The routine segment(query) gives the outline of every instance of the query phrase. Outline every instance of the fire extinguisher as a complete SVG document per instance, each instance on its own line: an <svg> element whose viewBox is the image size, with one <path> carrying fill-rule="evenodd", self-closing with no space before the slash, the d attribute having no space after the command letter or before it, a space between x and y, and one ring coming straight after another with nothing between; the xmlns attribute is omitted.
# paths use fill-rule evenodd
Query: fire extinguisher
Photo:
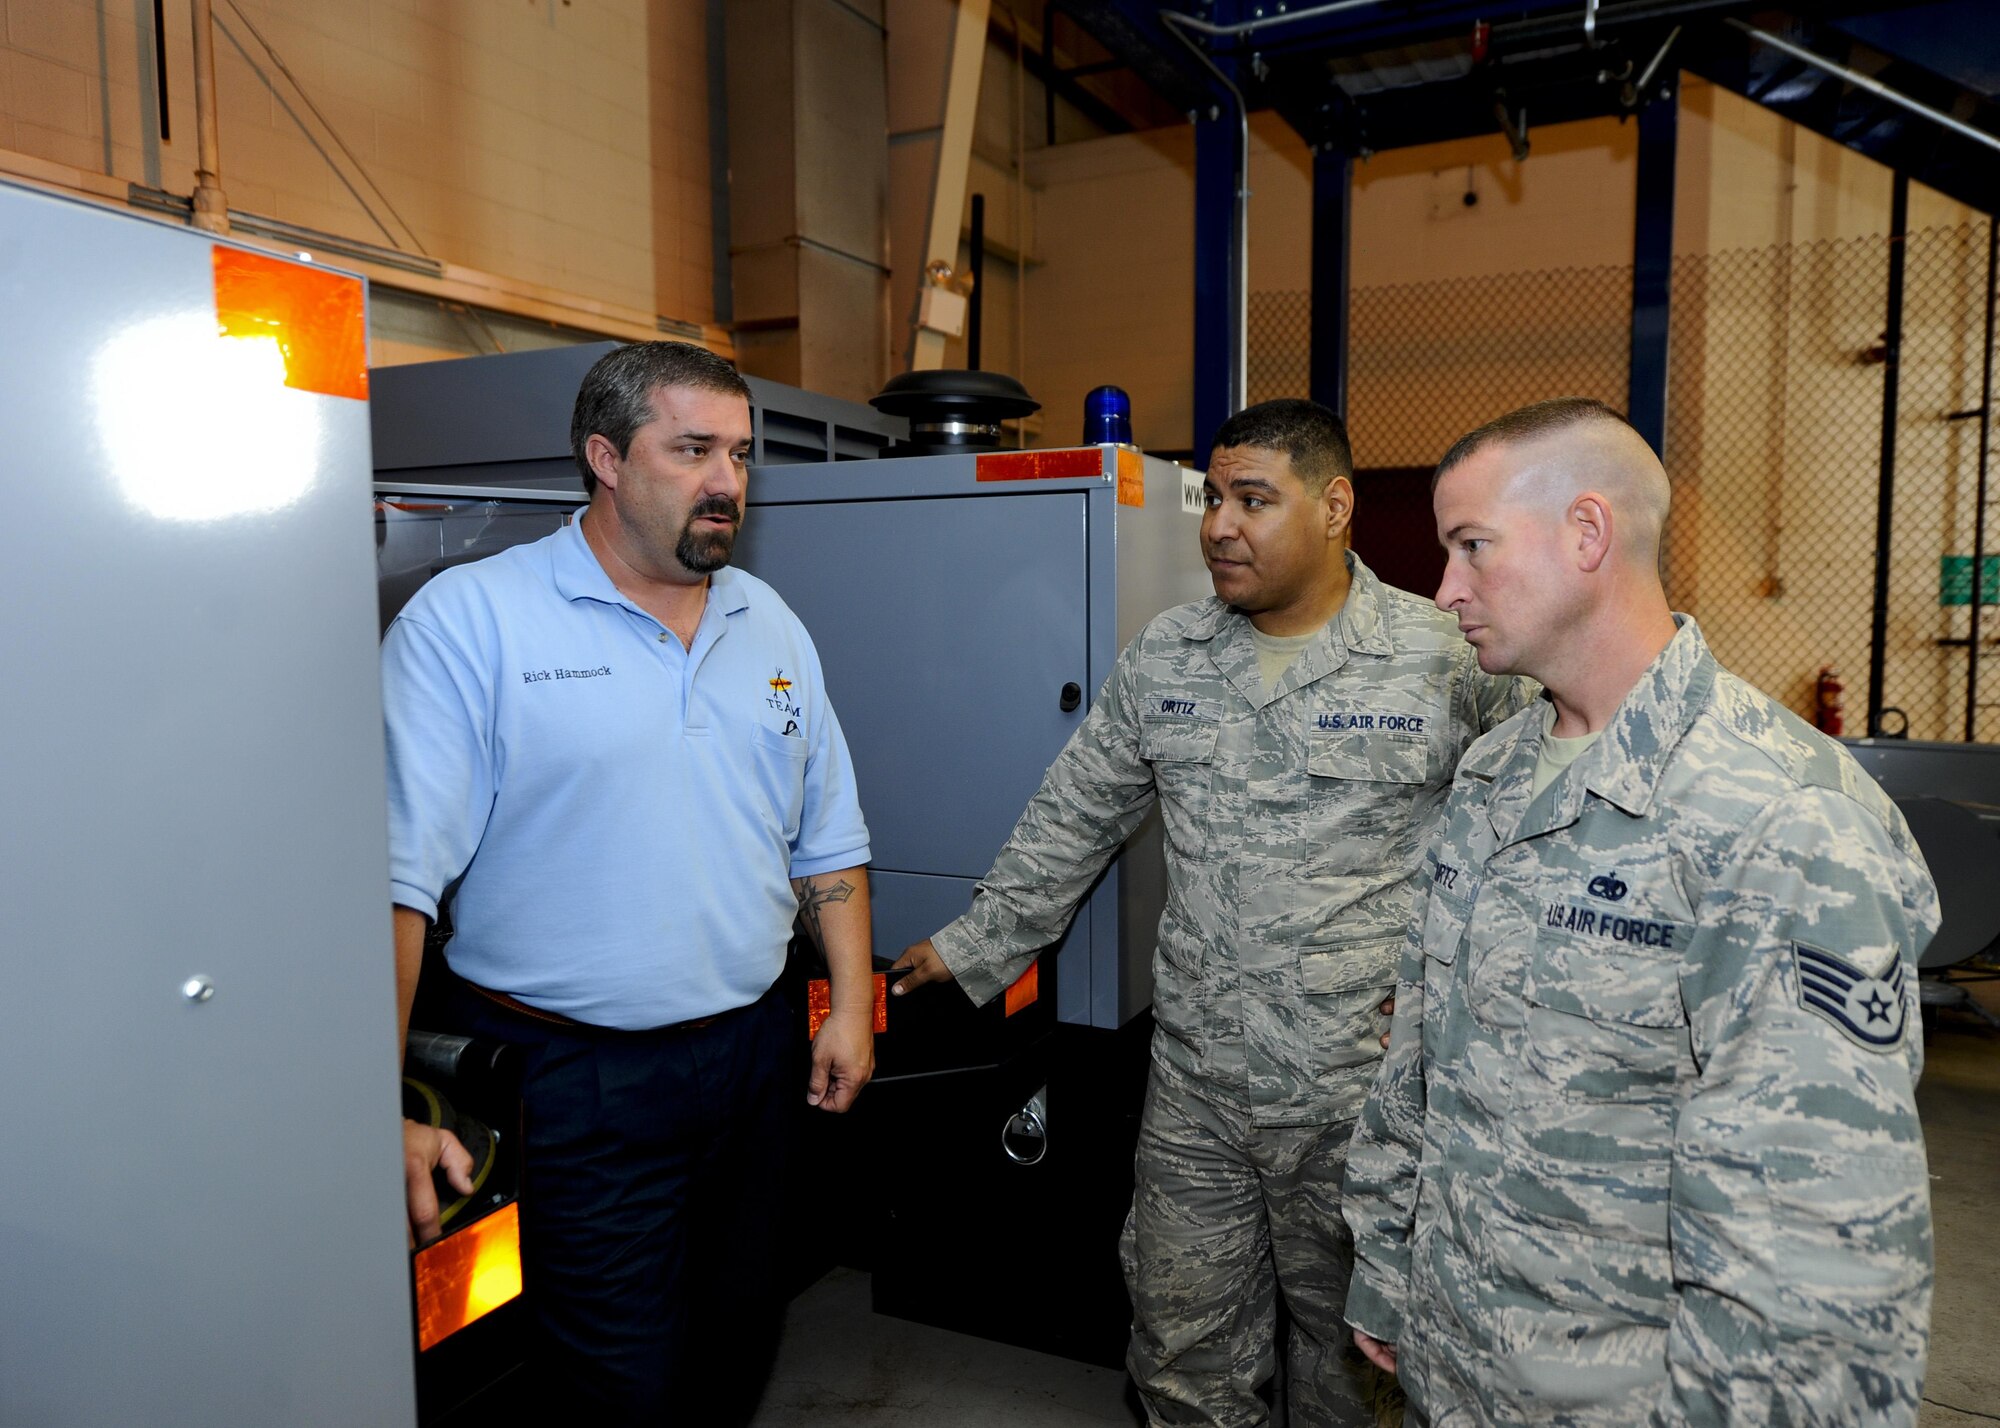
<svg viewBox="0 0 2000 1428"><path fill-rule="evenodd" d="M1838 672L1832 665L1820 667L1816 680L1814 724L1819 730L1833 737L1840 737L1843 732L1843 705L1844 685Z"/></svg>

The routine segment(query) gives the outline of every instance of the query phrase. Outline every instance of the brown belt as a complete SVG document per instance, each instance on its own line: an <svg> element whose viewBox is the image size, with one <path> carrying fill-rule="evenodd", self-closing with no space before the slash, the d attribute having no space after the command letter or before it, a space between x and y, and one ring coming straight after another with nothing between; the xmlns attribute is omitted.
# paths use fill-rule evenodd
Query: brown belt
<svg viewBox="0 0 2000 1428"><path fill-rule="evenodd" d="M559 1013L532 1006L503 993L466 981L464 985L488 1000L511 1011L542 1021L589 1032L617 1032L625 1029L601 1027L595 1024L582 1022ZM696 1029L710 1025L726 1013L712 1015L644 1030L638 1034Z"/></svg>

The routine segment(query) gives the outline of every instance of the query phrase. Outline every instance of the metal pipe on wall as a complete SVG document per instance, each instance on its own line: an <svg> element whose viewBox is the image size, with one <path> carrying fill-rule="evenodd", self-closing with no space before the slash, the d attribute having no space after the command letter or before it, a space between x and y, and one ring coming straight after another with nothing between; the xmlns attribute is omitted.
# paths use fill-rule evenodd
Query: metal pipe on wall
<svg viewBox="0 0 2000 1428"><path fill-rule="evenodd" d="M1735 17L1726 17L1724 22L1754 40L1824 72L1833 75L1854 86L1989 148L2000 150L2000 138L1976 128L1942 111L1924 104L1869 76L1753 26Z"/></svg>
<svg viewBox="0 0 2000 1428"><path fill-rule="evenodd" d="M1381 4L1381 0L1333 0L1333 2L1288 13L1280 12L1233 24L1217 24L1197 17L1163 9L1159 19L1174 26L1184 25L1203 34L1227 37L1247 35L1274 25L1306 21L1342 12Z"/></svg>
<svg viewBox="0 0 2000 1428"><path fill-rule="evenodd" d="M1963 739L1968 743L1977 741L1978 687L1982 630L1986 517L1993 403L1996 279L2000 274L2000 220L1989 218L1982 384L1977 451L1976 484L1968 641L1968 661Z"/></svg>
<svg viewBox="0 0 2000 1428"><path fill-rule="evenodd" d="M970 199L970 223L968 268L971 281L967 315L967 368L974 371L981 369L984 287L985 234L985 196L975 192Z"/></svg>
<svg viewBox="0 0 2000 1428"><path fill-rule="evenodd" d="M227 234L230 230L226 198L219 183L219 129L215 75L213 21L211 0L191 0L193 35L194 95L197 118L197 147L196 184L192 197L191 225L204 231Z"/></svg>
<svg viewBox="0 0 2000 1428"><path fill-rule="evenodd" d="M1884 376L1876 537L1876 558L1870 650L1870 674L1866 730L1869 737L1881 737L1893 518L1894 485L1909 190L1909 176L1898 170L1893 179L1886 324L1884 338Z"/></svg>
<svg viewBox="0 0 2000 1428"><path fill-rule="evenodd" d="M153 30L157 118L160 142L171 142L171 122L169 98L164 11L164 0L153 0Z"/></svg>

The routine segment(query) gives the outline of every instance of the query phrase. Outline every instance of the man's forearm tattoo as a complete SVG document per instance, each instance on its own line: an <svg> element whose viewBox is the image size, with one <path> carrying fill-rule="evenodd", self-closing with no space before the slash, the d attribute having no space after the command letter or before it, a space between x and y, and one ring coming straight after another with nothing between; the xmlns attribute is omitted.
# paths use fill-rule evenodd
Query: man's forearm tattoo
<svg viewBox="0 0 2000 1428"><path fill-rule="evenodd" d="M813 942L824 952L826 946L820 910L826 905L844 903L850 900L856 890L854 884L844 878L829 885L816 878L794 880L793 887L800 904L800 916Z"/></svg>

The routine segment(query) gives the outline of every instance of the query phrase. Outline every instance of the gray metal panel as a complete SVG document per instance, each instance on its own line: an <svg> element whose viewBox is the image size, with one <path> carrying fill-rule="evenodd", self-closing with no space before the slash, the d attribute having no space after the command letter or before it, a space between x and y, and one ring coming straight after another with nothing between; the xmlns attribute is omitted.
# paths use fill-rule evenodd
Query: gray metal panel
<svg viewBox="0 0 2000 1428"><path fill-rule="evenodd" d="M1861 738L1842 741L1859 763L1893 798L1936 797L2000 806L2000 745Z"/></svg>
<svg viewBox="0 0 2000 1428"><path fill-rule="evenodd" d="M566 510L574 510L583 503L580 488L575 491L566 490L559 485L538 486L522 485L480 486L452 482L377 480L373 486L378 497L391 500L432 499L450 502L483 501L514 503L536 502L553 503Z"/></svg>
<svg viewBox="0 0 2000 1428"><path fill-rule="evenodd" d="M445 569L541 539L561 528L572 516L576 505L489 500L459 501L401 497L377 487L376 536L381 628L385 631L404 605L430 577Z"/></svg>
<svg viewBox="0 0 2000 1428"><path fill-rule="evenodd" d="M1061 686L1089 678L1085 644L1084 501L1077 493L1029 493L1005 499L937 498L887 502L830 501L814 505L758 506L756 480L735 563L770 583L804 621L820 653L830 696L850 737L877 869L977 878L987 870L1045 770L1084 714L1059 709Z"/></svg>
<svg viewBox="0 0 2000 1428"><path fill-rule="evenodd" d="M885 446L908 435L908 422L903 418L889 416L863 404L825 396L758 377L745 376L752 393L757 441L752 460L759 465L852 460L878 457Z"/></svg>
<svg viewBox="0 0 2000 1428"><path fill-rule="evenodd" d="M593 363L622 344L607 341L485 357L450 359L376 369L371 375L371 405L375 467L377 472L570 457L569 427L580 381Z"/></svg>
<svg viewBox="0 0 2000 1428"><path fill-rule="evenodd" d="M870 889L874 954L894 960L905 948L928 937L969 909L977 879L905 874L870 867ZM1090 934L1088 917L1082 911L1061 940L1041 955L1045 973L1052 958L1059 982L1065 967L1076 964L1087 982L1090 974ZM1088 1004L1087 993L1072 1004L1080 1008ZM1059 1008L1063 994L1059 986L1057 994ZM1070 1020L1084 1022L1080 1014Z"/></svg>
<svg viewBox="0 0 2000 1428"><path fill-rule="evenodd" d="M1167 607L1208 598L1214 591L1199 550L1199 512L1182 505L1182 490L1189 481L1198 489L1201 473L1156 457L1144 458L1146 499L1143 507L1117 506L1116 643L1121 651L1147 622Z"/></svg>
<svg viewBox="0 0 2000 1428"><path fill-rule="evenodd" d="M1001 496L1067 491L1108 490L1113 479L1111 474L1067 478L1015 481L978 479L977 458L971 454L891 458L816 465L785 465L756 468L751 475L749 493L752 504L769 505L830 500L885 500L946 494Z"/></svg>
<svg viewBox="0 0 2000 1428"><path fill-rule="evenodd" d="M893 960L908 946L929 936L969 908L977 879L908 874L870 867L870 893L874 955Z"/></svg>
<svg viewBox="0 0 2000 1428"><path fill-rule="evenodd" d="M2000 833L2000 745L1862 738L1844 742L1859 763L1894 798L1904 814L1938 888L1943 918L1939 931L1920 959L1921 967L1933 970L1950 966L1985 951L2000 932L2000 899L1996 899L1993 875Z"/></svg>
<svg viewBox="0 0 2000 1428"><path fill-rule="evenodd" d="M578 389L591 365L622 344L606 342L387 367L371 374L371 399L375 469L384 474L480 467L479 483L503 484L505 467L525 465L521 478L544 484L564 471L581 492L569 445L569 429ZM842 401L759 378L745 378L752 391L754 462L821 462L873 454L907 433L907 423L858 403Z"/></svg>
<svg viewBox="0 0 2000 1428"><path fill-rule="evenodd" d="M983 873L1079 714L1049 730L1049 742L1021 741L1010 699L1039 712L1036 689L1050 677L992 657L982 622L1006 618L996 591L1076 589L1082 594L1019 613L1034 644L1077 640L1088 673L1077 681L1094 698L1126 641L1161 609L1210 593L1196 539L1197 521L1182 508L1182 469L1162 460L1144 459L1145 506L1117 505L1114 479L1118 452L1105 448L1103 476L982 484L972 454L756 470L739 563L770 580L802 615L820 647L832 695L857 755L879 877L949 856L954 874L975 878ZM1165 889L1156 819L1148 821L1081 908L1068 938L1077 947L1057 962L1057 1004L1063 1021L1106 1027L1121 1026L1151 1003L1151 958ZM913 668L990 693L997 718L979 738L985 758L960 757L972 728L963 709L914 718L921 705L896 696ZM1081 498L1086 525L1080 543L1052 542L1050 531L1071 527L1039 519L1049 497ZM877 948L891 952L956 916L959 906L899 942L878 932ZM1053 559L1061 573L1024 578ZM765 538L780 525L783 549ZM958 762L939 767L942 750Z"/></svg>
<svg viewBox="0 0 2000 1428"><path fill-rule="evenodd" d="M368 516L368 424L364 403L203 374L217 347L210 241L200 234L0 185L0 310L8 315L0 378L9 518L0 528L0 664L9 674L0 722L0 925L7 929L7 995L0 999L0 1286L0 1423L205 1428L412 1423L412 1329L403 1220L374 584ZM213 978L213 1000L190 1005L181 984L195 973ZM232 487L243 500L200 513Z"/></svg>
<svg viewBox="0 0 2000 1428"><path fill-rule="evenodd" d="M473 463L436 467L415 467L396 470L378 468L377 490L404 489L442 490L463 488L468 494L483 495L497 490L510 498L530 499L553 492L575 505L585 502L582 479L567 451L561 457L532 461L493 463Z"/></svg>
<svg viewBox="0 0 2000 1428"><path fill-rule="evenodd" d="M2000 859L2000 807L1933 797L1901 797L1896 800L1934 880L1940 901L1941 922L1937 933L1921 955L1919 965L1926 970L1953 966L2000 944L2000 897L1995 897L1993 872Z"/></svg>

